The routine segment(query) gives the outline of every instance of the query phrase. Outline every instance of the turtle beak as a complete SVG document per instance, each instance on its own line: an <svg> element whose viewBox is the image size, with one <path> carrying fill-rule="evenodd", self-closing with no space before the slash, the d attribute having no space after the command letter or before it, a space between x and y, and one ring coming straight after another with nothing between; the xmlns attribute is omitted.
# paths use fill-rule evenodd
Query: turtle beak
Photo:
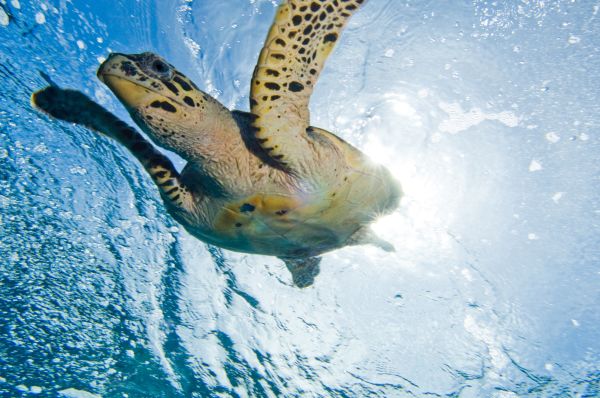
<svg viewBox="0 0 600 398"><path fill-rule="evenodd" d="M99 80L104 83L104 81L103 77L105 73L107 64L110 60L113 57L114 53L110 53L108 57L99 67L97 71L96 75Z"/></svg>
<svg viewBox="0 0 600 398"><path fill-rule="evenodd" d="M108 57L100 66L97 71L97 76L99 80L105 83L104 77L109 71L109 70L113 68L116 63L117 59L122 59L127 57L123 54L117 53L110 53Z"/></svg>
<svg viewBox="0 0 600 398"><path fill-rule="evenodd" d="M124 105L134 108L144 105L148 102L148 95L149 91L141 86L121 77L108 74L102 77L101 80L117 97Z"/></svg>
<svg viewBox="0 0 600 398"><path fill-rule="evenodd" d="M147 102L148 92L142 85L134 81L135 77L140 76L139 71L132 62L129 56L118 53L111 53L107 59L101 64L97 72L97 76L119 99L123 104L131 108L135 108Z"/></svg>

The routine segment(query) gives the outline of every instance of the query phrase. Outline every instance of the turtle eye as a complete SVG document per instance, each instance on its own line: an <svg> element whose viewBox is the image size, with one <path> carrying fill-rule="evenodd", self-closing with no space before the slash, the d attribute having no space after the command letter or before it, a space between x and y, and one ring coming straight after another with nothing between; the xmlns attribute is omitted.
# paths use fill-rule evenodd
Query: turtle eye
<svg viewBox="0 0 600 398"><path fill-rule="evenodd" d="M170 71L170 66L163 61L158 59L152 62L151 67L152 71L160 75L168 75Z"/></svg>

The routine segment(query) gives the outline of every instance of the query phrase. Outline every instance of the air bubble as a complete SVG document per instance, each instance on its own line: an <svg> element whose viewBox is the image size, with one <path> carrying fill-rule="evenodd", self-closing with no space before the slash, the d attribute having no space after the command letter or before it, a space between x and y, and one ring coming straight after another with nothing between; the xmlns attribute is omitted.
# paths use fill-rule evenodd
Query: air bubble
<svg viewBox="0 0 600 398"><path fill-rule="evenodd" d="M46 21L45 15L41 12L38 12L35 16L35 21L39 24L44 24Z"/></svg>

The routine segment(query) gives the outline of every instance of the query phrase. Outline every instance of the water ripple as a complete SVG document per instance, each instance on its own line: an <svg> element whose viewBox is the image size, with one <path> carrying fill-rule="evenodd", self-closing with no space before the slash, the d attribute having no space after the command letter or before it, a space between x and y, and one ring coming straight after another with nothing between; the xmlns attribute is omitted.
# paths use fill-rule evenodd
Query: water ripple
<svg viewBox="0 0 600 398"><path fill-rule="evenodd" d="M598 237L599 91L597 4L566 1L493 2L482 0L452 3L371 0L351 21L320 78L311 103L312 124L332 130L387 165L402 182L406 195L400 211L374 226L398 251L389 255L368 247L351 247L325 256L318 282L311 289L295 289L283 264L278 259L228 252L199 242L184 231L165 212L157 192L135 159L114 142L78 127L54 122L30 108L29 94L51 81L82 90L126 120L129 115L94 77L96 67L109 51L158 51L226 105L246 111L251 72L278 2L264 0L198 1L182 0L122 2L40 1L0 1L0 189L0 395L203 397L213 396L452 397L590 397L600 395L600 361ZM179 168L184 162L173 154Z"/></svg>

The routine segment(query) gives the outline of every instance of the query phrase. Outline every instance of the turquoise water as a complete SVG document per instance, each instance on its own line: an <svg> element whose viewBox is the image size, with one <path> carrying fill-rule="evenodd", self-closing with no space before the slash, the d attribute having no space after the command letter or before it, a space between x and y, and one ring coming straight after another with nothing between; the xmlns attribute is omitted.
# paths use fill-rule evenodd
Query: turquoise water
<svg viewBox="0 0 600 398"><path fill-rule="evenodd" d="M161 54L228 107L247 110L250 76L278 2L260 0L0 1L0 396L159 397L333 396L338 397L600 397L600 3L592 1L434 1L372 0L353 18L324 70L311 102L312 124L335 132L388 166L401 181L406 194L399 212L376 223L378 232L397 247L392 254L369 247L348 248L326 255L314 287L295 289L283 264L274 258L234 253L207 246L187 234L166 213L152 182L125 149L80 127L57 122L35 112L28 103L31 92L47 84L41 72L61 86L80 89L127 121L129 117L114 97L95 78L95 70L110 51L132 52L152 51ZM184 161L170 155L180 168Z"/></svg>

